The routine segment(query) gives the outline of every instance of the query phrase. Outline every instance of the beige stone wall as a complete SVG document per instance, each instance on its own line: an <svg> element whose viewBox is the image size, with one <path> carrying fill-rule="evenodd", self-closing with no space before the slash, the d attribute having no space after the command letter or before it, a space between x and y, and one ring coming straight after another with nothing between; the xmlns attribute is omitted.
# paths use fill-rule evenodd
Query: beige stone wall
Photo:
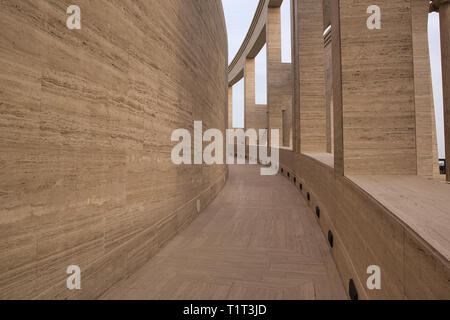
<svg viewBox="0 0 450 320"><path fill-rule="evenodd" d="M19 298L95 298L118 280L128 275L145 262L176 233L190 222L197 214L197 200L201 200L201 208L205 208L223 186L227 173L226 166L175 166L170 162L172 130L179 128L193 128L193 120L203 120L205 128L224 129L227 124L227 43L223 11L219 0L205 0L75 1L82 9L82 30L66 29L66 9L73 1L59 0L6 0L0 2L0 292L0 299ZM78 264L82 270L82 291L70 293L66 288L66 267Z"/></svg>

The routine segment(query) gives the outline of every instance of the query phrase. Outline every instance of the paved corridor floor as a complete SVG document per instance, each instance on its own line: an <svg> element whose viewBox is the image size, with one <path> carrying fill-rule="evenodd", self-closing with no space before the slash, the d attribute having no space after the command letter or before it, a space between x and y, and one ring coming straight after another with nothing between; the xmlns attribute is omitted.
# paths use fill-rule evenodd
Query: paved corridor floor
<svg viewBox="0 0 450 320"><path fill-rule="evenodd" d="M142 268L130 277L117 284L104 295L102 299L217 299L248 300L259 299L346 299L346 295L328 246L327 242L305 200L288 180L280 176L259 176L259 166L230 166L230 177L225 187L212 204L186 229L177 236Z"/></svg>

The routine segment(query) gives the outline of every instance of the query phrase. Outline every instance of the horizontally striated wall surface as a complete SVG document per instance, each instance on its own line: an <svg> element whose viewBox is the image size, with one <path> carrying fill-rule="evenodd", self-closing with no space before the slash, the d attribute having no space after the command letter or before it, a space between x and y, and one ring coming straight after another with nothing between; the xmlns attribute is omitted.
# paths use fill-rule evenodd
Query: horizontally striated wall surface
<svg viewBox="0 0 450 320"><path fill-rule="evenodd" d="M174 166L170 160L172 131L177 128L188 128L193 131L193 120L203 120L205 128L225 129L227 121L227 45L225 23L220 0L147 0L75 1L53 0L1 0L0 6L0 299L21 298L95 298L120 279L127 276L146 261L175 234L196 216L198 199L202 210L212 200L224 184L227 174L227 166ZM66 270L69 265L79 265L82 270L82 291L68 291L66 287ZM66 8L72 4L80 5L82 15L82 30L69 30L66 26Z"/></svg>

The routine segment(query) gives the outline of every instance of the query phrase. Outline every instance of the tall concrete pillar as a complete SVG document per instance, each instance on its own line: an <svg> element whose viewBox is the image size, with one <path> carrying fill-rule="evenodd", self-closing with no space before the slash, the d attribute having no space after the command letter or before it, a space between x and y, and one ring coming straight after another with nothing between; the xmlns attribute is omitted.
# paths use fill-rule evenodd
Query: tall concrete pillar
<svg viewBox="0 0 450 320"><path fill-rule="evenodd" d="M299 83L299 78L300 72L298 60L297 58L300 47L299 48L298 29L299 18L298 5L298 0L291 0L292 19L291 24L291 33L292 55L292 70L293 92L293 148L294 152L299 153L301 152L300 145L300 135L299 137L300 129L300 85L294 85Z"/></svg>
<svg viewBox="0 0 450 320"><path fill-rule="evenodd" d="M231 129L233 128L233 88L234 87L230 86L228 88L228 128Z"/></svg>
<svg viewBox="0 0 450 320"><path fill-rule="evenodd" d="M417 174L424 177L432 178L439 174L435 116L433 99L431 75L428 39L428 31L429 3L422 0L411 0L412 43L413 53L414 87L414 97L416 128L417 168Z"/></svg>
<svg viewBox="0 0 450 320"><path fill-rule="evenodd" d="M381 29L369 28L367 22L372 13L366 13L373 4L372 0L362 0L357 3L351 0L332 1L334 102L335 116L335 150L340 150L335 157L335 164L341 165L346 175L417 175L419 166L432 157L431 147L427 152L421 139L432 141L432 133L430 125L431 99L426 93L414 88L421 83L420 77L430 72L423 64L426 59L419 54L425 52L423 48L424 42L414 31L415 21L415 11L418 7L416 1L397 1L381 0L377 2L381 15ZM432 170L429 164L426 170Z"/></svg>
<svg viewBox="0 0 450 320"><path fill-rule="evenodd" d="M244 72L244 85L245 107L244 105L245 111L245 129L255 129L255 69L255 58L247 58L245 63Z"/></svg>
<svg viewBox="0 0 450 320"><path fill-rule="evenodd" d="M288 141L292 140L283 138L283 109L289 110L288 115L285 125L287 128L285 132L291 132L292 124L292 72L290 63L282 63L281 56L281 15L280 6L275 7L268 7L266 27L267 63L267 87L268 99L269 121L270 129L278 129L280 133L279 145L283 147L283 141Z"/></svg>
<svg viewBox="0 0 450 320"><path fill-rule="evenodd" d="M332 44L331 33L329 32L324 39L325 61L326 85L326 100L325 104L326 108L325 113L326 111L326 152L333 154L334 152L334 147L333 136L334 138L333 129L333 105L332 98L333 100L332 87L333 83L332 70Z"/></svg>
<svg viewBox="0 0 450 320"><path fill-rule="evenodd" d="M342 66L341 55L341 37L340 18L339 1L334 1L328 2L329 6L329 10L332 29L331 28L332 48L332 72L333 82L332 86L333 104L333 116L334 126L333 130L334 134L333 136L334 142L334 170L335 176L344 176L344 152L343 129L343 116L342 83L342 74L341 70Z"/></svg>
<svg viewBox="0 0 450 320"><path fill-rule="evenodd" d="M450 182L450 0L441 0L439 4L440 26L441 44L442 64L443 86L444 110L445 140L447 172L447 182Z"/></svg>
<svg viewBox="0 0 450 320"><path fill-rule="evenodd" d="M267 12L266 33L267 67L267 89L268 99L267 99L269 114L269 130L278 129L280 133L279 145L282 146L283 142L282 117L282 110L276 95L276 83L279 72L279 68L278 67L281 61L281 14L280 7L269 7Z"/></svg>
<svg viewBox="0 0 450 320"><path fill-rule="evenodd" d="M314 153L327 151L326 122L326 103L325 56L323 34L324 29L323 22L323 5L322 1L312 0L298 0L295 13L298 17L297 31L298 45L298 52L296 57L299 64L298 76L300 85L299 94L300 136L300 144L302 152Z"/></svg>

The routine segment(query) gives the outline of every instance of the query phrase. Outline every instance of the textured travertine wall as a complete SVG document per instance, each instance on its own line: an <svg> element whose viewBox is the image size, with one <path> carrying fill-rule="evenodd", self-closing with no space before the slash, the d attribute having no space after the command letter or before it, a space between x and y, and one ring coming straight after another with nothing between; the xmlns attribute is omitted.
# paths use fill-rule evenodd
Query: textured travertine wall
<svg viewBox="0 0 450 320"><path fill-rule="evenodd" d="M224 129L227 124L227 42L223 12L220 0L155 0L125 1L5 0L0 2L0 292L0 298L95 298L118 280L133 272L197 215L197 200L201 200L201 209L205 208L224 184L227 174L226 166L174 166L170 160L172 131L177 128L193 128L193 120L204 120L204 128ZM66 267L78 264L82 270L82 290L74 293L66 289ZM82 30L66 29L66 9L71 4L80 5L82 13Z"/></svg>

